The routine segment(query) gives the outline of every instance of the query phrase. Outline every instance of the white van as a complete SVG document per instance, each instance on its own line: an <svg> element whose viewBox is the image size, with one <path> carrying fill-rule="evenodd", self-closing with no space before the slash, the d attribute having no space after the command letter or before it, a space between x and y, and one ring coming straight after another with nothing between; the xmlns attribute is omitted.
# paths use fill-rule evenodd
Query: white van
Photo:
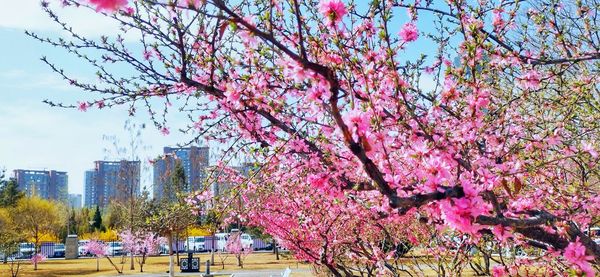
<svg viewBox="0 0 600 277"><path fill-rule="evenodd" d="M225 251L226 246L229 235L228 233L217 233L216 235L215 233L216 245L216 251Z"/></svg>
<svg viewBox="0 0 600 277"><path fill-rule="evenodd" d="M205 250L205 238L202 236L192 236L187 238L187 242L185 246L186 250L186 251L201 252Z"/></svg>
<svg viewBox="0 0 600 277"><path fill-rule="evenodd" d="M243 233L241 236L241 240L242 246L244 249L249 249L254 250L253 247L253 241L252 237L248 234L247 233Z"/></svg>
<svg viewBox="0 0 600 277"><path fill-rule="evenodd" d="M217 249L215 250L223 251L225 250L228 238L232 234L239 232L239 230L237 229L231 229L233 230L229 233L219 233L215 235L217 242ZM241 236L241 243L243 248L246 249L252 249L253 251L253 241L252 237L248 234L246 233L242 233Z"/></svg>

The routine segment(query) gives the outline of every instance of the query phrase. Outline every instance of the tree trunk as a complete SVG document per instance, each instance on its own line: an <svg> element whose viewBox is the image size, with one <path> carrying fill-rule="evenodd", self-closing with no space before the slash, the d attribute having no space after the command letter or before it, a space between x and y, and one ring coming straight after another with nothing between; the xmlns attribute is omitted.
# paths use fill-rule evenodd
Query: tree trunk
<svg viewBox="0 0 600 277"><path fill-rule="evenodd" d="M212 249L211 252L211 266L214 266L215 264L214 259L215 253L215 249Z"/></svg>
<svg viewBox="0 0 600 277"><path fill-rule="evenodd" d="M216 241L215 232L213 232L212 235L212 241L211 258L211 266L213 266L215 265L214 258L215 254L215 250L216 244L215 246Z"/></svg>
<svg viewBox="0 0 600 277"><path fill-rule="evenodd" d="M169 253L169 277L174 277L174 271L173 252L173 238L172 234L170 234L168 235Z"/></svg>
<svg viewBox="0 0 600 277"><path fill-rule="evenodd" d="M34 262L34 270L37 270L38 268L38 260L36 256L37 254L37 242L34 246L34 250L32 258L33 258Z"/></svg>
<svg viewBox="0 0 600 277"><path fill-rule="evenodd" d="M130 257L131 261L130 266L130 270L135 270L134 263L134 255L133 251L130 251Z"/></svg>
<svg viewBox="0 0 600 277"><path fill-rule="evenodd" d="M276 260L280 260L278 246L277 242L274 241L274 251L276 256Z"/></svg>
<svg viewBox="0 0 600 277"><path fill-rule="evenodd" d="M98 272L99 270L99 258L100 257L96 256L97 270Z"/></svg>
<svg viewBox="0 0 600 277"><path fill-rule="evenodd" d="M180 257L179 256L179 243L178 245L179 239L179 233L177 233L176 236L175 248L176 250L176 258L177 266L180 266L179 261Z"/></svg>
<svg viewBox="0 0 600 277"><path fill-rule="evenodd" d="M143 264L145 264L146 256L146 255L144 252L142 255L142 261L140 263L140 272L143 272Z"/></svg>
<svg viewBox="0 0 600 277"><path fill-rule="evenodd" d="M109 262L115 269L119 274L122 274L122 267L120 270L117 266L112 260L109 256L105 256Z"/></svg>

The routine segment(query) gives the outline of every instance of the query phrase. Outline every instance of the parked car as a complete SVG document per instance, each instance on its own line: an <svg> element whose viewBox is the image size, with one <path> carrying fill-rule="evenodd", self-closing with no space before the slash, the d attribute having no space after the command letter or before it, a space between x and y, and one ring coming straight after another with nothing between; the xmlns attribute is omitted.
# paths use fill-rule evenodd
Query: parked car
<svg viewBox="0 0 600 277"><path fill-rule="evenodd" d="M173 246L172 244L174 254L175 253L177 252L181 253L187 251L186 248L187 243L184 241L179 241L177 242L173 242ZM158 250L159 254L168 254L169 250L169 248L168 243L161 243Z"/></svg>
<svg viewBox="0 0 600 277"><path fill-rule="evenodd" d="M114 242L109 242L107 243L108 247L106 253L107 255L112 256L119 256L123 254L124 255L122 242L116 241L112 241Z"/></svg>
<svg viewBox="0 0 600 277"><path fill-rule="evenodd" d="M254 244L252 237L248 234L244 233L241 235L241 239L242 247L245 249L250 249L254 250L253 247L253 242Z"/></svg>
<svg viewBox="0 0 600 277"><path fill-rule="evenodd" d="M224 251L226 246L229 235L228 233L219 233L215 234L216 245L216 249L214 250L220 251Z"/></svg>
<svg viewBox="0 0 600 277"><path fill-rule="evenodd" d="M169 249L168 248L168 244L162 243L161 245L160 243L159 250L159 254L168 254Z"/></svg>
<svg viewBox="0 0 600 277"><path fill-rule="evenodd" d="M64 257L65 255L65 245L61 243L59 243L54 245L54 250L53 257Z"/></svg>
<svg viewBox="0 0 600 277"><path fill-rule="evenodd" d="M89 253L87 253L87 248L86 250L85 244L89 242L89 240L79 240L78 243L78 255L81 256L89 256Z"/></svg>
<svg viewBox="0 0 600 277"><path fill-rule="evenodd" d="M242 248L245 249L253 249L253 241L252 237L248 234L246 233L242 233L241 236L241 240ZM230 233L230 235L235 233L239 233L241 231L238 229L232 229Z"/></svg>
<svg viewBox="0 0 600 277"><path fill-rule="evenodd" d="M202 236L191 236L193 237L188 237L187 242L184 247L186 251L200 252L205 250L205 238Z"/></svg>
<svg viewBox="0 0 600 277"><path fill-rule="evenodd" d="M35 250L35 245L32 243L20 243L19 245L19 249L18 258L31 258Z"/></svg>

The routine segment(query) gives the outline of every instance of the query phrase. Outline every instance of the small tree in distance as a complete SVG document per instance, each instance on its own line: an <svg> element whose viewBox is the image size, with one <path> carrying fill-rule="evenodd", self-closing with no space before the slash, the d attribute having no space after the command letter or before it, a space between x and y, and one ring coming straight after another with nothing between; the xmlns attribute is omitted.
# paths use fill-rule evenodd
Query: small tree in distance
<svg viewBox="0 0 600 277"><path fill-rule="evenodd" d="M164 243L164 238L160 237L156 234L151 232L140 231L133 233L129 232L129 230L122 231L119 235L123 243L123 247L124 251L132 254L132 257L135 257L140 268L140 272L143 272L143 266L145 263L148 256L157 254L159 250L161 244Z"/></svg>
<svg viewBox="0 0 600 277"><path fill-rule="evenodd" d="M11 216L16 228L22 232L27 238L32 240L34 244L34 255L37 255L42 241L50 238L45 236L55 234L59 228L63 226L63 219L60 215L61 207L59 203L53 202L35 197L26 197L19 200L16 206L11 211ZM37 270L38 262L42 259L31 259L35 270Z"/></svg>
<svg viewBox="0 0 600 277"><path fill-rule="evenodd" d="M227 251L235 256L237 260L237 265L243 269L243 261L248 255L252 253L253 249L249 246L244 247L241 237L241 232L236 232L231 234L227 240L225 248Z"/></svg>
<svg viewBox="0 0 600 277"><path fill-rule="evenodd" d="M92 223L91 226L93 230L91 231L103 231L104 227L102 220L102 214L101 214L99 206L97 205L92 219Z"/></svg>
<svg viewBox="0 0 600 277"><path fill-rule="evenodd" d="M85 250L86 254L88 254L96 257L97 271L99 271L99 260L101 257L105 257L120 275L122 272L113 262L107 254L108 250L108 244L107 246L104 242L97 240L90 240L83 246Z"/></svg>

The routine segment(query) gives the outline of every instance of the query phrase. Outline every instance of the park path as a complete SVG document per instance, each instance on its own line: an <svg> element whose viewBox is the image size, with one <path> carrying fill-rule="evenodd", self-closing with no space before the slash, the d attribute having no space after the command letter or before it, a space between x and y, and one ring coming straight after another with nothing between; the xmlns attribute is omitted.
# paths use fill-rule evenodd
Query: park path
<svg viewBox="0 0 600 277"><path fill-rule="evenodd" d="M228 270L210 272L215 276L224 276L245 277L260 277L281 276L281 273L285 271L285 267L281 269L271 269L249 270ZM169 275L166 273L144 273L146 274L126 275L128 277L166 277ZM177 272L174 276L187 276L191 277L202 276L202 272L198 273L181 273ZM305 273L310 272L310 269L292 269L292 273L296 272L301 273L299 272ZM117 276L122 277L125 275L109 275L112 276Z"/></svg>

